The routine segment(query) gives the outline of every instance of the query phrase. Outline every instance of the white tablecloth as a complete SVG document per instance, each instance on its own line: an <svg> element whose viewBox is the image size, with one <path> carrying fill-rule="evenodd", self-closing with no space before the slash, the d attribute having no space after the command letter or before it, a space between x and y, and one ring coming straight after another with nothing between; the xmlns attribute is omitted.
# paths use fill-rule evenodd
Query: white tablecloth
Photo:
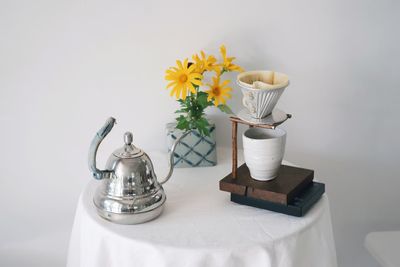
<svg viewBox="0 0 400 267"><path fill-rule="evenodd" d="M283 267L333 267L337 266L328 199L326 195L311 209L305 217L299 218L241 205L231 202L229 193L219 191L218 181L230 172L230 150L221 150L219 154L219 164L215 167L187 169L176 169L172 178L164 187L167 195L166 207L162 215L153 221L138 225L119 225L111 223L99 217L92 202L93 194L98 182L94 180L90 182L80 196L70 242L68 266L73 267L81 266L88 267L148 267L226 267L244 266ZM166 171L164 158L156 153L150 153L157 167Z"/></svg>

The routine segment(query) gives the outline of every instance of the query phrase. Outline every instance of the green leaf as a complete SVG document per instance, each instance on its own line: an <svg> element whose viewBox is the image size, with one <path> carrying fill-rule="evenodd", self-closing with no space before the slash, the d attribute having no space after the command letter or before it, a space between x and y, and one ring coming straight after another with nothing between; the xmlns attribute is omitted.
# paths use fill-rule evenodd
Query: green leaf
<svg viewBox="0 0 400 267"><path fill-rule="evenodd" d="M199 95L197 99L199 105L204 108L208 106L207 96L203 95Z"/></svg>
<svg viewBox="0 0 400 267"><path fill-rule="evenodd" d="M190 96L186 97L186 99L184 101L185 105L188 107L192 106L191 105L191 100L192 96Z"/></svg>
<svg viewBox="0 0 400 267"><path fill-rule="evenodd" d="M197 101L200 106L204 109L209 106L212 102L209 102L207 98L208 98L208 94L204 92L199 92L197 97Z"/></svg>
<svg viewBox="0 0 400 267"><path fill-rule="evenodd" d="M218 108L223 112L230 115L235 113L233 113L233 112L227 105L221 104L222 105L218 105Z"/></svg>
<svg viewBox="0 0 400 267"><path fill-rule="evenodd" d="M206 119L202 117L197 120L196 121L196 128L199 130L200 134L208 136L210 135L209 130L209 123Z"/></svg>
<svg viewBox="0 0 400 267"><path fill-rule="evenodd" d="M207 119L203 117L199 119L198 122L200 124L204 126L209 126L209 123Z"/></svg>
<svg viewBox="0 0 400 267"><path fill-rule="evenodd" d="M177 123L177 124L176 128L182 130L188 130L189 128L189 123L186 118L182 115L177 118L176 117Z"/></svg>

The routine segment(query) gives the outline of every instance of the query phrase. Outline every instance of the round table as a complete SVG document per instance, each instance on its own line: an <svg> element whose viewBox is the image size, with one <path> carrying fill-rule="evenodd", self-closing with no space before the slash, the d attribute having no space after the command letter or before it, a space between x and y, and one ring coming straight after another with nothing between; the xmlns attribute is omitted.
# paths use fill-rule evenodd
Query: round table
<svg viewBox="0 0 400 267"><path fill-rule="evenodd" d="M219 150L219 164L214 167L176 169L170 181L164 185L167 196L167 201L163 214L155 220L140 225L120 225L109 222L98 216L92 201L94 190L100 184L94 180L86 186L79 199L69 247L68 266L102 267L123 266L138 267L190 267L225 267L245 266L326 267L337 266L336 255L332 230L328 199L326 193L303 218L299 218L237 204L230 201L230 195L219 190L218 181L230 172L230 149ZM166 156L161 153L149 153L156 167L156 173L161 170L166 173Z"/></svg>

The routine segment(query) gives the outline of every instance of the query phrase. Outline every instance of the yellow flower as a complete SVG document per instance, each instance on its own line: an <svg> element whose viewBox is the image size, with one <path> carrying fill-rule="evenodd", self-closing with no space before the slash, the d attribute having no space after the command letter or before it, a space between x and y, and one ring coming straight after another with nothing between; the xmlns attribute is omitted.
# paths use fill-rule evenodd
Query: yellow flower
<svg viewBox="0 0 400 267"><path fill-rule="evenodd" d="M193 60L195 61L196 69L195 71L199 73L203 73L205 71L214 71L218 73L220 68L221 67L216 64L217 63L217 59L212 55L210 55L207 57L204 51L201 51L201 58L196 54L192 56Z"/></svg>
<svg viewBox="0 0 400 267"><path fill-rule="evenodd" d="M206 84L211 88L205 92L208 94L208 101L210 101L214 98L214 105L217 106L221 104L225 104L227 100L223 97L230 98L231 98L231 94L228 92L232 91L232 88L226 86L228 85L230 81L226 80L220 84L220 77L218 74L217 76L212 78L213 80L213 84Z"/></svg>
<svg viewBox="0 0 400 267"><path fill-rule="evenodd" d="M205 70L204 63L202 59L196 54L192 56L192 58L194 61L195 68L195 72L199 73L203 73Z"/></svg>
<svg viewBox="0 0 400 267"><path fill-rule="evenodd" d="M189 91L193 93L197 93L196 92L195 86L199 86L202 85L201 80L204 77L200 74L195 72L195 64L191 64L189 67L188 59L185 59L183 63L179 60L176 61L178 67L172 67L167 70L166 73L165 79L169 81L167 88L172 88L170 95L174 95L177 99L181 98L181 99L185 100L187 95Z"/></svg>
<svg viewBox="0 0 400 267"><path fill-rule="evenodd" d="M220 50L223 60L222 67L224 71L235 71L242 72L243 70L240 66L233 64L232 61L236 58L234 57L227 57L226 53L226 49L224 45L223 44L220 48Z"/></svg>

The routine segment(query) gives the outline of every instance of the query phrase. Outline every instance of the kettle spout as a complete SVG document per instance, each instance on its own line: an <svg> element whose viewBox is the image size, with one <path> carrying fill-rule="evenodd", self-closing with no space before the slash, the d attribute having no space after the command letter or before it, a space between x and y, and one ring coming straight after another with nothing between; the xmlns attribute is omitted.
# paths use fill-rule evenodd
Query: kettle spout
<svg viewBox="0 0 400 267"><path fill-rule="evenodd" d="M173 173L174 165L173 163L174 159L174 153L176 148L180 141L190 133L191 133L191 130L184 132L174 143L169 154L169 171L166 177L161 181L159 181L160 184L164 184L165 183L169 180Z"/></svg>
<svg viewBox="0 0 400 267"><path fill-rule="evenodd" d="M101 170L97 169L96 164L96 156L98 148L103 139L105 138L112 129L114 125L116 122L115 118L111 117L107 119L107 120L103 127L97 132L91 143L89 151L88 162L89 168L94 178L100 180L104 178L109 178L111 173L111 171L107 170Z"/></svg>

